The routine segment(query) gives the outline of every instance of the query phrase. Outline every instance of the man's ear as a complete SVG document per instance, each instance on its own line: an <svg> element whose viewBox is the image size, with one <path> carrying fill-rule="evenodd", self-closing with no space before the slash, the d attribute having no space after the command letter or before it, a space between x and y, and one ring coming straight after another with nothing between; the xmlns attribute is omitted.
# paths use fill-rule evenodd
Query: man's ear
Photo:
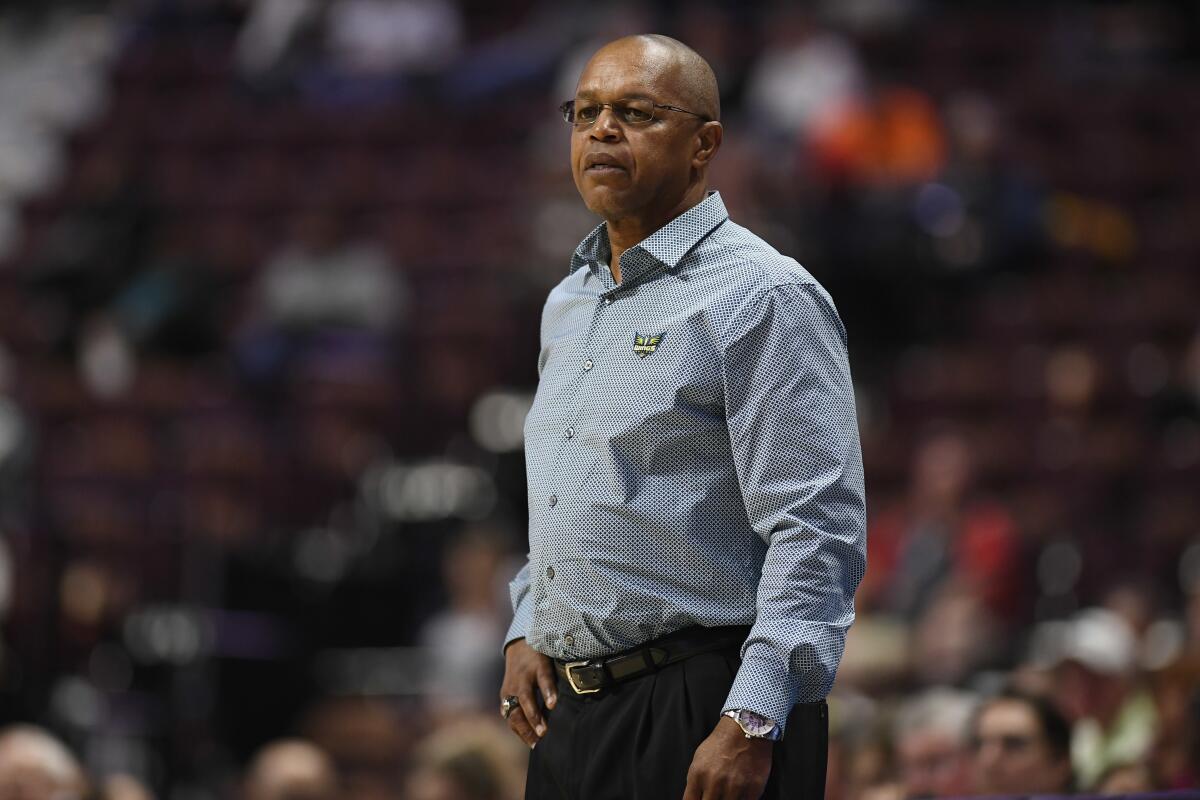
<svg viewBox="0 0 1200 800"><path fill-rule="evenodd" d="M719 150L723 137L723 127L719 121L709 121L704 123L697 132L694 140L696 148L693 157L693 167L697 169L707 167Z"/></svg>

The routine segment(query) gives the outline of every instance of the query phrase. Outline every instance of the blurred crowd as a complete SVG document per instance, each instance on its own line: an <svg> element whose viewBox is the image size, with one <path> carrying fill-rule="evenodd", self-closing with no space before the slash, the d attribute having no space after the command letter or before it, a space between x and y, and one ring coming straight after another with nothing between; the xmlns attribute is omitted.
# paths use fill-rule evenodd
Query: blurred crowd
<svg viewBox="0 0 1200 800"><path fill-rule="evenodd" d="M725 142L711 177L735 218L802 263L830 290L849 331L869 489L869 566L831 704L830 800L1071 793L1125 794L1195 787L1200 767L1200 157L1200 11L1170 2L960 4L933 0L831 0L803 5L413 0L22 0L0 11L0 724L0 797L498 800L520 797L524 752L495 715L510 580L526 550L522 426L534 386L540 304L594 221L577 198L567 165L568 131L555 111L597 45L626 33L657 30L689 42L711 62L721 83Z"/></svg>

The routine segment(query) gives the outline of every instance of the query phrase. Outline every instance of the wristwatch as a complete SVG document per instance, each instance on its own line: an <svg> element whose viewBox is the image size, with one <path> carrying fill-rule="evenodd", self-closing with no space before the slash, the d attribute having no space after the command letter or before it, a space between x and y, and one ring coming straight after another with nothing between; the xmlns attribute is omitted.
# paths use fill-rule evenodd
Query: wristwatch
<svg viewBox="0 0 1200 800"><path fill-rule="evenodd" d="M754 738L772 740L779 740L781 735L780 728L776 722L768 718L748 710L740 709L731 709L723 712L723 716L733 719L742 730L746 738Z"/></svg>

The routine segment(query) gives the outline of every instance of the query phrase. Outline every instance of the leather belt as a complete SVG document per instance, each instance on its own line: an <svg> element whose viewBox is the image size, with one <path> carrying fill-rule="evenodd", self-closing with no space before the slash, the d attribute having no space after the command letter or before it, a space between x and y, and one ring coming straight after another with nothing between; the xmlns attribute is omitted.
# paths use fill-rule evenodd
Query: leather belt
<svg viewBox="0 0 1200 800"><path fill-rule="evenodd" d="M665 666L705 652L741 646L749 634L750 626L727 626L708 628L700 626L692 626L615 655L579 661L554 661L557 673L565 679L576 695L594 694L613 684L630 680L655 671Z"/></svg>

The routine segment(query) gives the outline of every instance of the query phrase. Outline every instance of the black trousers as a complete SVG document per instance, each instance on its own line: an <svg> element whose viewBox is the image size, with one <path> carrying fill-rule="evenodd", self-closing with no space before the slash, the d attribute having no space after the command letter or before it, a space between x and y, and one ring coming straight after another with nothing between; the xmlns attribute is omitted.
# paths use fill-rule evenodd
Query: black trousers
<svg viewBox="0 0 1200 800"><path fill-rule="evenodd" d="M714 729L740 663L737 646L727 649L702 653L592 695L576 696L566 681L559 678L557 708L546 711L548 731L530 755L525 800L680 800L684 793L687 771L696 748ZM784 738L774 744L771 774L762 797L766 800L819 800L823 799L828 745L828 716L825 702L796 705L790 714Z"/></svg>

